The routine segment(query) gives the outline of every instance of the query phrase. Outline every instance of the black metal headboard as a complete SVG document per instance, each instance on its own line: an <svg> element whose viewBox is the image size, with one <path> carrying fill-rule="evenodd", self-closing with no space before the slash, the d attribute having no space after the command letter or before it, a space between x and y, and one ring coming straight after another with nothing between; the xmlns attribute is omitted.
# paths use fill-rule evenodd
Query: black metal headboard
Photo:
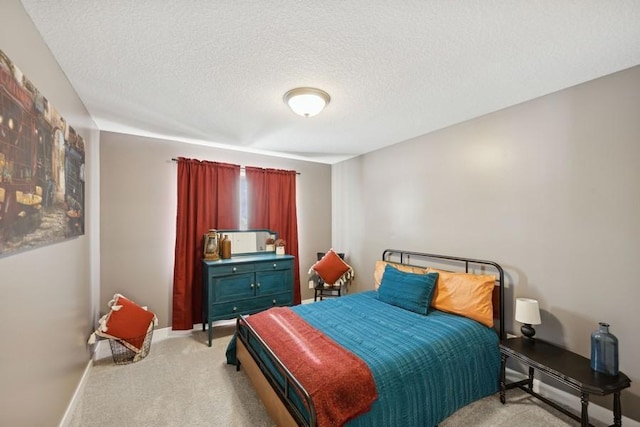
<svg viewBox="0 0 640 427"><path fill-rule="evenodd" d="M442 268L443 263L448 270L450 268L460 270L464 265L464 272L469 273L471 268L479 268L484 272L485 268L489 267L497 273L497 277L496 281L498 289L498 324L494 326L500 339L506 339L506 332L504 320L504 272L501 266L495 262L468 258L424 253L401 250L389 249L385 249L382 255L382 260L392 262L420 267L429 266L421 264L434 260L439 263L438 268Z"/></svg>

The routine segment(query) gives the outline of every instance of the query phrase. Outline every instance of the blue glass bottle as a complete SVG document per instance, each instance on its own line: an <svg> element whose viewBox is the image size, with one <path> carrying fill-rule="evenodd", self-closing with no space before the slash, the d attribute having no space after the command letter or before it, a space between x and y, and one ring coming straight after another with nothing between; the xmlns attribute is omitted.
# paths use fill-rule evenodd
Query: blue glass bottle
<svg viewBox="0 0 640 427"><path fill-rule="evenodd" d="M609 332L609 324L600 322L598 330L594 331L591 335L591 368L597 372L614 376L618 374L618 340L614 335Z"/></svg>

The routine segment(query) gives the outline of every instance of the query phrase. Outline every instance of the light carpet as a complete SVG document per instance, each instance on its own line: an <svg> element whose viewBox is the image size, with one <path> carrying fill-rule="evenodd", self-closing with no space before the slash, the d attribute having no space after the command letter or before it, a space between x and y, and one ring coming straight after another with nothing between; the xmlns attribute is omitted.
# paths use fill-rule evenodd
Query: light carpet
<svg viewBox="0 0 640 427"><path fill-rule="evenodd" d="M195 331L190 335L171 338L152 344L150 353L144 360L128 365L115 365L111 358L98 360L90 371L84 390L70 418L70 427L152 426L274 426L245 374L226 364L225 351L235 326L215 326L213 346L208 348L205 332ZM440 424L440 427L475 426L484 427L536 427L545 426L554 427L577 426L577 422L519 390L509 390L507 394L507 404L502 406L497 395L490 396L462 408Z"/></svg>

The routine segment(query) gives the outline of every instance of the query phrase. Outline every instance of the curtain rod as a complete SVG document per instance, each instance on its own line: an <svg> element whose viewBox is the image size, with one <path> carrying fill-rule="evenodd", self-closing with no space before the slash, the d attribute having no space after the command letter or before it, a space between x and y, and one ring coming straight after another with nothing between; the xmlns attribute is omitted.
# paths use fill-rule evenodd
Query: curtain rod
<svg viewBox="0 0 640 427"><path fill-rule="evenodd" d="M179 161L178 160L177 158L172 158L171 160L175 162ZM242 170L245 170L245 166L240 166L241 171ZM301 173L296 171L296 175L301 175Z"/></svg>

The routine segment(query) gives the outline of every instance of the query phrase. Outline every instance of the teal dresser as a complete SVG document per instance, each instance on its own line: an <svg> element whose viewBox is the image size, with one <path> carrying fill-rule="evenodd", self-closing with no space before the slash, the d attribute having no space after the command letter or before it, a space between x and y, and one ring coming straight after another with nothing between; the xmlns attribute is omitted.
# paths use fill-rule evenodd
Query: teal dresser
<svg viewBox="0 0 640 427"><path fill-rule="evenodd" d="M208 324L208 345L211 346L212 338L212 321L235 318L240 314L252 314L276 306L289 306L293 304L293 265L294 257L290 255L278 255L270 254L242 255L223 260L213 261L202 260L203 286L203 331Z"/></svg>

